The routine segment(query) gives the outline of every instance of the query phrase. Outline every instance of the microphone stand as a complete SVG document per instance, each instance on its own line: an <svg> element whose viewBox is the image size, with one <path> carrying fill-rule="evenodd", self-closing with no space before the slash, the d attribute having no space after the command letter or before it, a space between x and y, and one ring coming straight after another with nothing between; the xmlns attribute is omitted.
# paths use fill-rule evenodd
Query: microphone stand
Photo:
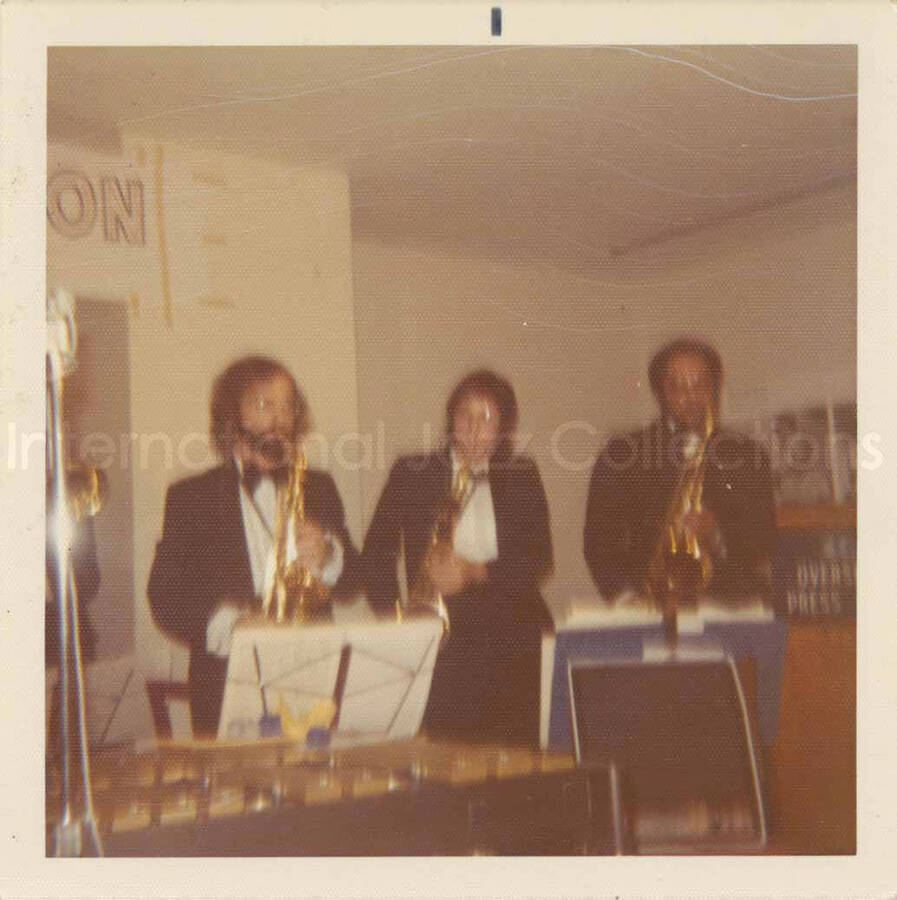
<svg viewBox="0 0 897 900"><path fill-rule="evenodd" d="M52 516L48 522L51 566L55 575L56 606L59 618L60 669L61 785L61 815L53 834L53 855L57 857L104 855L92 800L87 731L83 665L80 642L77 589L72 561L72 546L75 535L75 523L68 501L63 433L62 392L64 376L74 365L76 341L73 302L70 295L59 290L55 299L47 298L48 345L47 350L47 397L48 463L51 480ZM77 752L80 759L84 807L79 818L75 813L72 756ZM71 699L77 719L77 749L71 746ZM85 829L92 841L94 854L86 853Z"/></svg>

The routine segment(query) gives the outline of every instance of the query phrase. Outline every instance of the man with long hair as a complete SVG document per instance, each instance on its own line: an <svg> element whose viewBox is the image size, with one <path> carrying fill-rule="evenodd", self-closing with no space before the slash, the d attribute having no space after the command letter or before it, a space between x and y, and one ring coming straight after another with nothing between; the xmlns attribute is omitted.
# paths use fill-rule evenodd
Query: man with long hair
<svg viewBox="0 0 897 900"><path fill-rule="evenodd" d="M162 536L158 543L147 590L156 622L169 635L190 649L189 684L194 732L208 734L217 730L233 626L244 615L258 609L272 553L277 489L287 479L290 464L309 427L308 405L291 374L282 364L266 357L252 356L235 361L216 379L211 404L210 436L222 463L216 468L173 484L168 490ZM342 502L330 474L310 469L304 474L306 520L295 533L296 559L339 596L353 585L357 554L346 527Z"/></svg>
<svg viewBox="0 0 897 900"><path fill-rule="evenodd" d="M368 600L375 610L391 614L400 594L396 563L403 549L409 594L422 577L443 596L450 623L450 633L437 658L423 728L431 736L534 746L538 743L540 649L541 632L553 626L539 587L553 566L547 502L539 473L532 460L514 454L513 441L517 420L517 403L511 384L490 370L479 370L464 377L451 393L446 406L446 445L435 453L404 456L396 460L378 503L365 540L363 555ZM431 541L435 521L463 467L473 485L462 510L457 510L450 539L435 547Z"/></svg>

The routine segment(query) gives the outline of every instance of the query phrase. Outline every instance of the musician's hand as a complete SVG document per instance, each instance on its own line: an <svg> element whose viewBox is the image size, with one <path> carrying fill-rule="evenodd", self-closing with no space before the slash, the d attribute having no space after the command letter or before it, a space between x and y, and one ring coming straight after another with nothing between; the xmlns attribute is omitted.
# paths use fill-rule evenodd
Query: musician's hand
<svg viewBox="0 0 897 900"><path fill-rule="evenodd" d="M296 533L296 541L297 559L300 564L311 570L320 571L326 563L327 559L332 551L332 547L325 537L323 531L317 523L311 520L307 520L298 526Z"/></svg>
<svg viewBox="0 0 897 900"><path fill-rule="evenodd" d="M206 630L206 652L221 657L229 656L232 635L234 628L240 620L248 615L251 608L249 601L245 601L232 597L222 597L217 607L208 620Z"/></svg>
<svg viewBox="0 0 897 900"><path fill-rule="evenodd" d="M714 549L718 546L720 536L715 517L712 512L705 510L698 512L687 513L682 520L683 527L694 535L702 546Z"/></svg>
<svg viewBox="0 0 897 900"><path fill-rule="evenodd" d="M244 597L228 594L220 597L216 608L216 612L226 609L233 610L236 614L236 623L238 624L248 618L252 617L259 605L258 598L246 596Z"/></svg>
<svg viewBox="0 0 897 900"><path fill-rule="evenodd" d="M434 585L439 592L445 595L453 595L461 591L467 583L469 574L468 570L469 562L451 551L443 552L435 550L430 553L427 563L429 575Z"/></svg>

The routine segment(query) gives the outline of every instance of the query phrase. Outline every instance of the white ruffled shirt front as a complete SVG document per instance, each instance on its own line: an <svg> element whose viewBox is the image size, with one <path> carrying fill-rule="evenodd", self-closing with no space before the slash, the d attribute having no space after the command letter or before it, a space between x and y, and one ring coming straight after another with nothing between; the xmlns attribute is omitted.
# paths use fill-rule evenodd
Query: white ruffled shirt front
<svg viewBox="0 0 897 900"><path fill-rule="evenodd" d="M489 562L498 559L498 550L494 509L490 484L487 477L477 481L472 496L458 519L454 532L453 549L456 554L472 562ZM460 462L452 449L452 476L453 482L460 468ZM476 474L488 474L488 463L476 470Z"/></svg>

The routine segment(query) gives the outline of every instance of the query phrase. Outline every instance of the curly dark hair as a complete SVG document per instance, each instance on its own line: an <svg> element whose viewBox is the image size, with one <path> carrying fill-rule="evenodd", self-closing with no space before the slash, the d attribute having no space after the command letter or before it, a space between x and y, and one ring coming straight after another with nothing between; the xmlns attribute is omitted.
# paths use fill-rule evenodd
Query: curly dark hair
<svg viewBox="0 0 897 900"><path fill-rule="evenodd" d="M507 459L513 453L513 438L516 431L518 419L518 407L515 393L509 381L491 370L483 368L469 373L453 388L446 405L446 433L450 438L453 428L454 414L463 400L471 394L488 396L499 409L499 437L493 457L499 459Z"/></svg>
<svg viewBox="0 0 897 900"><path fill-rule="evenodd" d="M662 397L662 383L669 363L673 358L683 355L693 355L701 358L707 366L714 384L714 393L718 395L723 377L723 365L719 352L709 344L697 338L687 337L680 337L666 344L658 350L652 358L648 368L649 380L653 392L658 398Z"/></svg>
<svg viewBox="0 0 897 900"><path fill-rule="evenodd" d="M294 437L298 439L308 432L310 426L308 406L291 373L281 362L264 356L247 356L234 361L216 378L213 388L210 410L210 435L213 446L222 459L226 459L232 454L240 424L240 405L245 392L258 383L267 381L276 376L285 376L291 385L295 422Z"/></svg>

